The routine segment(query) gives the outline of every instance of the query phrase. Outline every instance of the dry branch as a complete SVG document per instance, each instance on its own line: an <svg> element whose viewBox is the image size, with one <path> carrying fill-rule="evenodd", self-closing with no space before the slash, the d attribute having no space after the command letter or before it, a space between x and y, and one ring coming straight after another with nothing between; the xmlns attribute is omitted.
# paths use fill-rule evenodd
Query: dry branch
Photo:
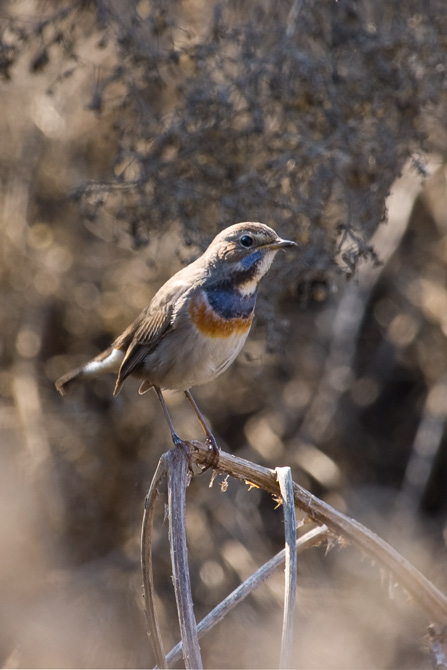
<svg viewBox="0 0 447 670"><path fill-rule="evenodd" d="M285 539L286 554L285 557L285 586L284 609L280 664L280 668L288 668L291 664L291 655L293 639L297 576L297 555L295 546L296 542L296 522L292 475L290 467L278 467L276 471L282 499L284 511Z"/></svg>
<svg viewBox="0 0 447 670"><path fill-rule="evenodd" d="M297 484L293 483L295 504L315 522L327 525L330 531L356 547L391 573L397 581L425 611L432 622L442 625L447 624L447 597L406 559L386 542L362 524L334 509ZM228 453L220 452L219 472L250 483L276 496L280 496L280 491L275 470L263 467ZM193 441L193 459L200 463L204 463L208 452L207 445Z"/></svg>
<svg viewBox="0 0 447 670"><path fill-rule="evenodd" d="M225 616L232 608L267 578L286 559L286 583L283 632L281 651L281 668L289 664L292 639L293 615L296 586L296 552L318 542L328 533L334 534L353 545L391 572L395 578L424 609L437 629L447 624L447 597L385 541L357 521L337 511L292 481L289 468L269 469L224 452L220 452L219 471L263 489L284 501L286 536L286 548L263 566L207 615L198 626L195 621L187 557L185 510L185 493L188 480L187 463L183 450L173 449L162 456L146 499L142 533L142 566L148 628L158 667L168 667L183 654L186 667L202 667L198 639ZM152 571L151 539L154 508L161 480L168 475L169 518L173 577L182 641L165 657L154 602L154 588ZM290 510L290 500L320 526L296 541L296 516ZM207 445L195 441L190 443L193 460L200 464L205 463L209 452Z"/></svg>
<svg viewBox="0 0 447 670"><path fill-rule="evenodd" d="M155 504L158 494L158 488L162 480L166 475L166 458L164 454L160 459L159 463L151 483L149 491L146 497L142 528L141 547L141 560L144 590L146 619L148 627L148 632L158 667L163 668L168 668L165 656L155 605L155 591L153 577L152 544L152 533Z"/></svg>
<svg viewBox="0 0 447 670"><path fill-rule="evenodd" d="M198 625L198 633L200 638L219 622L238 604L263 583L278 569L284 565L286 551L284 548L268 561L262 565L259 569L233 591L210 612L201 621ZM296 540L295 547L296 552L300 553L309 548L321 543L326 537L328 530L326 526L319 526L309 531ZM168 654L166 659L169 666L181 657L182 649L182 644L180 641Z"/></svg>
<svg viewBox="0 0 447 670"><path fill-rule="evenodd" d="M165 456L168 476L168 496L171 561L173 573L173 581L180 627L181 637L183 641L183 654L186 668L203 668L198 639L197 626L194 614L187 554L186 531L186 512L185 493L187 484L189 480L188 463L183 450L179 448L171 449Z"/></svg>

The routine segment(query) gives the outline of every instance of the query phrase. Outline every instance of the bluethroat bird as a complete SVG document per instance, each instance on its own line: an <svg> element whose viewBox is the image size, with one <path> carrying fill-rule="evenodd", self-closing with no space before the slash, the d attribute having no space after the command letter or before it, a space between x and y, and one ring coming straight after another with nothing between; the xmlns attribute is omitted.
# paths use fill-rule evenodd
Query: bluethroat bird
<svg viewBox="0 0 447 670"><path fill-rule="evenodd" d="M114 395L119 393L126 378L131 375L142 380L139 390L140 395L153 388L157 394L170 429L174 445L186 446L175 431L162 394L162 390L183 390L194 409L204 431L211 456L211 465L216 468L218 460L218 446L190 392L191 387L211 381L227 369L243 347L252 324L259 281L267 273L278 250L287 247L296 246L295 242L281 239L273 229L261 223L244 222L230 226L217 235L203 254L195 261L175 274L162 286L148 305L110 347L82 366L67 373L56 382L56 388L62 395L77 384L111 372L117 374Z"/></svg>

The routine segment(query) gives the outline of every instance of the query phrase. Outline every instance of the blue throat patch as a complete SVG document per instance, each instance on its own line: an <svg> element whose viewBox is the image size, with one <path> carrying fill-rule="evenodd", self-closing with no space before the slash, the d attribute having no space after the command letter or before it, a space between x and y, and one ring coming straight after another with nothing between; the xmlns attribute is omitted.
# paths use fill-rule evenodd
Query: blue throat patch
<svg viewBox="0 0 447 670"><path fill-rule="evenodd" d="M235 288L219 287L207 289L206 293L208 301L213 310L221 317L225 319L244 318L248 318L252 315L256 301L256 291L251 294L243 295Z"/></svg>
<svg viewBox="0 0 447 670"><path fill-rule="evenodd" d="M240 262L240 266L245 270L251 269L255 265L262 259L262 253L259 249L254 251L250 254L242 259Z"/></svg>

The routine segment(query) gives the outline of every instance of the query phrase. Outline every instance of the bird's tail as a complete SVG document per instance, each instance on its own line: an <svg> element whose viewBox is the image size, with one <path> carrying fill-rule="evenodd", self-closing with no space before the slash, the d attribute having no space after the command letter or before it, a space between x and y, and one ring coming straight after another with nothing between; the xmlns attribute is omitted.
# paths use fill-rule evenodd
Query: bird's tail
<svg viewBox="0 0 447 670"><path fill-rule="evenodd" d="M124 357L124 352L111 347L84 365L70 371L57 380L55 383L56 388L61 395L64 395L78 384L98 377L110 372L117 373Z"/></svg>
<svg viewBox="0 0 447 670"><path fill-rule="evenodd" d="M82 381L83 377L84 367L86 366L82 366L70 371L57 380L55 384L57 391L62 395L64 395L75 386Z"/></svg>

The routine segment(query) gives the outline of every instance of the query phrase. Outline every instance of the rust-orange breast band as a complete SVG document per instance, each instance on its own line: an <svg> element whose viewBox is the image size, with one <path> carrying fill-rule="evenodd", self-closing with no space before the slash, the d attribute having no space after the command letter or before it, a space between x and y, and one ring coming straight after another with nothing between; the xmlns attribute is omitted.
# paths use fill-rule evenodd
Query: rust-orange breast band
<svg viewBox="0 0 447 670"><path fill-rule="evenodd" d="M254 315L253 311L247 316L231 318L226 318L219 315L209 304L203 294L192 300L189 306L189 313L192 322L201 333L209 337L216 338L224 338L236 335L244 335L250 330Z"/></svg>

